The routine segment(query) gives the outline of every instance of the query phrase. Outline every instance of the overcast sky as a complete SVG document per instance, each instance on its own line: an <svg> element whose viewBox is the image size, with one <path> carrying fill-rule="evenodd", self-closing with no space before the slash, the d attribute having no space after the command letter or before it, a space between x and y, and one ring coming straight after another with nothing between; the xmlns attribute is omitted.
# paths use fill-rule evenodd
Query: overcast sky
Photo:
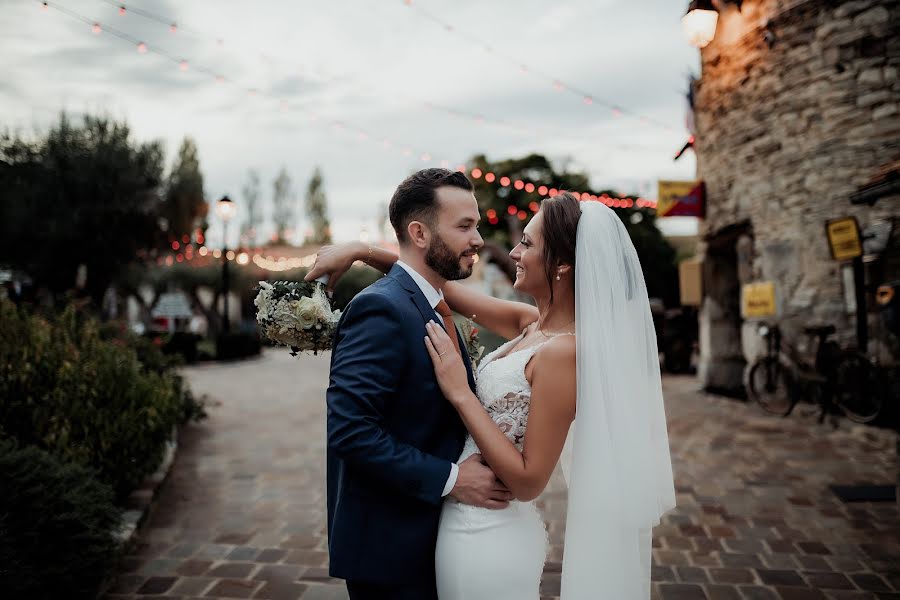
<svg viewBox="0 0 900 600"><path fill-rule="evenodd" d="M672 0L476 1L414 0L412 8L400 0L263 1L213 0L138 0L121 16L116 4L103 0L60 0L44 11L36 0L0 0L0 126L28 134L47 130L61 112L103 114L128 121L137 141L163 140L169 167L184 136L196 139L209 200L226 193L239 203L249 168L261 174L263 201L269 203L275 174L283 165L291 176L300 201L314 167L322 168L336 238L355 239L364 225L371 231L396 185L413 170L448 161L453 168L478 152L499 160L538 151L590 174L592 187L656 197L656 179L693 179L696 161L690 151L676 163L671 158L687 139L685 124L687 75L698 70L698 52L683 39L680 20L687 3ZM152 51L145 54L107 30L95 36L89 25L52 7L57 5L146 43ZM594 95L590 106L575 94L554 89L553 78ZM617 118L604 102L669 126L648 125L627 114ZM178 31L136 13L138 8L177 23ZM187 71L152 50L189 61ZM215 217L208 237L214 245L222 237ZM672 231L692 231L693 222L669 224ZM483 123L428 105L484 117ZM224 84L202 69L225 76ZM516 64L529 65L527 75ZM341 130L332 121L347 123Z"/></svg>

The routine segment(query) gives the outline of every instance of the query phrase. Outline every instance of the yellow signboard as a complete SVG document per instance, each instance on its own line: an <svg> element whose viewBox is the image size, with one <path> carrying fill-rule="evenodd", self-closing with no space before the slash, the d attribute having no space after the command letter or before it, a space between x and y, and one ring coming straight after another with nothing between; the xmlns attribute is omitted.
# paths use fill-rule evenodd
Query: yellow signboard
<svg viewBox="0 0 900 600"><path fill-rule="evenodd" d="M777 306L774 281L746 284L742 287L741 298L741 313L744 318L751 318L772 317L777 315Z"/></svg>
<svg viewBox="0 0 900 600"><path fill-rule="evenodd" d="M691 196L691 192L697 187L697 181L684 181L658 180L658 193L657 216L666 216L685 198Z"/></svg>
<svg viewBox="0 0 900 600"><path fill-rule="evenodd" d="M826 222L826 230L833 260L849 260L861 256L863 251L860 238L859 227L855 217L846 217L832 220Z"/></svg>

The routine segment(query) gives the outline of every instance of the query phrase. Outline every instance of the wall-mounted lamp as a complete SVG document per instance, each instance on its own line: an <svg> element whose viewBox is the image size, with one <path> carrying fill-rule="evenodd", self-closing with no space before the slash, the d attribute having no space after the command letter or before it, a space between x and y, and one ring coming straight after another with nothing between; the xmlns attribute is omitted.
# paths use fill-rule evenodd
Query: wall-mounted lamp
<svg viewBox="0 0 900 600"><path fill-rule="evenodd" d="M715 35L719 11L727 2L723 0L714 2L713 0L691 0L686 13L682 19L683 28L690 44L698 48L703 48L711 42ZM731 3L736 4L740 11L743 0L731 0Z"/></svg>

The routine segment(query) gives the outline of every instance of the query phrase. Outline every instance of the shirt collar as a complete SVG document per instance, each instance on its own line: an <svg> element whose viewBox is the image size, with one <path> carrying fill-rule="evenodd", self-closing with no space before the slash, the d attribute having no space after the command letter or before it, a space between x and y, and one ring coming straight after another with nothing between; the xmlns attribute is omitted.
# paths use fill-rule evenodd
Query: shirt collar
<svg viewBox="0 0 900 600"><path fill-rule="evenodd" d="M435 289L425 278L409 265L399 260L395 263L402 268L408 273L424 294L430 305L434 309L443 297L442 291Z"/></svg>

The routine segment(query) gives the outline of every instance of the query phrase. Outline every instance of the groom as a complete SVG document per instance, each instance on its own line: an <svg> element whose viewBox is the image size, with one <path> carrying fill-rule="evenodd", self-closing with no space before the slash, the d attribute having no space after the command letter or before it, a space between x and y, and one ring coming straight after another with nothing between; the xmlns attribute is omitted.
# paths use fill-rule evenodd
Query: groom
<svg viewBox="0 0 900 600"><path fill-rule="evenodd" d="M456 466L467 433L455 410L441 394L425 344L425 324L431 320L453 326L441 290L445 282L471 276L475 253L484 243L476 227L480 217L471 182L463 174L443 169L425 169L410 176L397 187L390 204L390 219L400 245L400 259L387 276L359 293L345 309L335 335L327 400L327 496L330 575L346 580L350 599L436 600L434 556L442 499L449 495L466 504L492 508L507 507L510 495L476 455ZM474 390L472 368L458 332L454 331L469 373L469 382Z"/></svg>

